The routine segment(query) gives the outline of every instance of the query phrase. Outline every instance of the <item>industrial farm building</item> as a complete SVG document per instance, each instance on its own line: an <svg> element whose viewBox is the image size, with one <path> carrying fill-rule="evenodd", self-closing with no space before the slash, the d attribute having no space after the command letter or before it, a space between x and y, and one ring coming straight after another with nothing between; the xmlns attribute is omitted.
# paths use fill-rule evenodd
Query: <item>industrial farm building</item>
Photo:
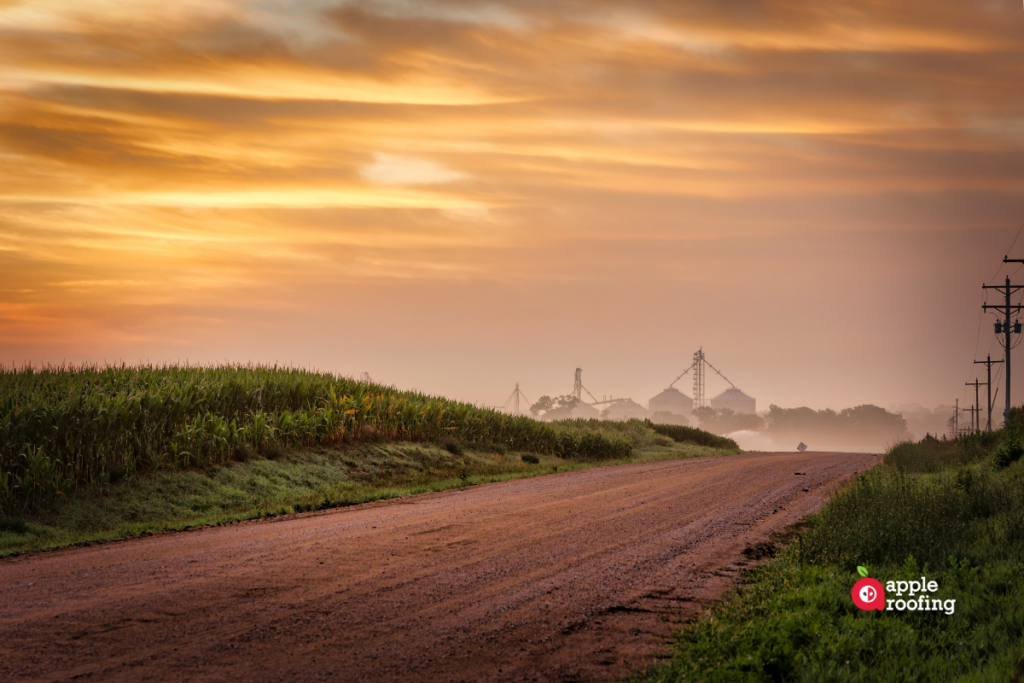
<svg viewBox="0 0 1024 683"><path fill-rule="evenodd" d="M600 411L589 404L579 401L570 413L570 418L575 419L600 419L601 415Z"/></svg>
<svg viewBox="0 0 1024 683"><path fill-rule="evenodd" d="M639 404L630 399L624 399L613 402L602 414L603 419L624 421L632 418L643 419L648 416L648 411Z"/></svg>
<svg viewBox="0 0 1024 683"><path fill-rule="evenodd" d="M690 416L693 410L708 407L717 410L727 409L738 414L756 414L756 400L743 393L720 371L708 362L702 348L693 355L693 363L670 384L668 388L650 399L648 405L651 412L666 412L677 415ZM708 367L730 384L730 388L710 400L706 398L705 389L706 371ZM691 372L693 381L693 399L673 387L675 383Z"/></svg>
<svg viewBox="0 0 1024 683"><path fill-rule="evenodd" d="M582 384L582 368L576 367L572 394L557 398L559 404L564 404L564 399L574 398L576 405L567 415L574 419L600 419L622 421L632 419L644 419L660 413L659 419L685 424L692 418L693 409L709 407L716 410L727 409L737 414L756 414L756 400L735 387L729 379L707 361L701 348L693 355L693 363L664 390L650 398L646 408L629 398L615 398L603 395L600 401ZM732 386L708 401L705 392L706 368L712 370ZM688 396L673 385L692 371L693 397ZM528 404L517 383L515 390L506 403L505 410L511 402L514 413L518 409L520 396ZM566 415L561 409L544 419L555 419ZM679 420L668 417L665 413L687 419ZM584 401L584 394L588 395L593 402Z"/></svg>
<svg viewBox="0 0 1024 683"><path fill-rule="evenodd" d="M648 409L651 413L662 412L666 412L678 415L688 416L691 414L693 406L693 400L674 387L670 387L650 399L648 403Z"/></svg>
<svg viewBox="0 0 1024 683"><path fill-rule="evenodd" d="M710 400L711 407L717 410L728 409L737 414L752 414L756 413L756 402L754 398L747 395L733 386Z"/></svg>

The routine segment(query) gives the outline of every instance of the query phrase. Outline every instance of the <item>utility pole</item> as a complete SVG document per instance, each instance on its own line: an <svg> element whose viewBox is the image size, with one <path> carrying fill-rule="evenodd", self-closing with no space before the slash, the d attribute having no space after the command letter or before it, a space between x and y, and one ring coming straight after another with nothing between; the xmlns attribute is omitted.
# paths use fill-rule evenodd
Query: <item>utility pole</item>
<svg viewBox="0 0 1024 683"><path fill-rule="evenodd" d="M986 431L992 432L992 409L993 405L992 392L992 384L991 369L993 364L1001 363L1004 361L992 361L989 353L985 361L974 361L975 364L985 364L987 368L987 381L985 384L988 393L987 402L987 426Z"/></svg>
<svg viewBox="0 0 1024 683"><path fill-rule="evenodd" d="M1017 320L1011 328L1011 310L1019 314L1022 305L1012 305L1010 301L1011 295L1024 288L1020 286L1012 286L1009 278L1007 275L1004 286L992 285L982 285L983 289L995 289L1004 295L1005 301L1004 305L993 305L983 304L983 311L991 309L1002 311L1004 315L1004 321L995 321L995 334L1004 334L1003 346L1004 350L1005 374L1005 400L1004 423L1009 420L1009 412L1011 408L1011 332L1020 334L1022 329L1021 323ZM1018 262L1024 264L1024 259L1010 260L1004 256L1004 263Z"/></svg>
<svg viewBox="0 0 1024 683"><path fill-rule="evenodd" d="M972 382L965 383L965 386L974 386L976 390L976 400L974 408L972 408L972 431L980 431L980 398L979 387L985 384L978 382L980 381L976 378L975 382L971 383Z"/></svg>
<svg viewBox="0 0 1024 683"><path fill-rule="evenodd" d="M959 427L958 423L960 410L959 408L958 399L956 399L954 416L953 439L957 438L959 435Z"/></svg>

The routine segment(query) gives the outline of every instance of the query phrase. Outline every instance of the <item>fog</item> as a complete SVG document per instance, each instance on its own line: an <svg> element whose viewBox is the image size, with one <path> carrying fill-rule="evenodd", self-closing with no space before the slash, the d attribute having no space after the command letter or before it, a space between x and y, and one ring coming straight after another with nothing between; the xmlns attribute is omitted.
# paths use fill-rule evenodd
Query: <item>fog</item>
<svg viewBox="0 0 1024 683"><path fill-rule="evenodd" d="M741 449L748 451L789 451L796 450L797 444L791 444L780 445L774 439L767 435L762 433L750 430L741 430L724 435L736 441Z"/></svg>
<svg viewBox="0 0 1024 683"><path fill-rule="evenodd" d="M665 391L650 399L645 406L628 398L609 402L603 394L599 400L588 401L573 393L541 396L532 404L520 404L520 409L543 421L573 418L616 420L648 419L653 422L688 425L731 438L745 451L793 451L802 442L812 451L833 451L882 453L895 443L923 438L926 433L946 434L950 411L947 406L938 406L934 412L915 403L908 412L910 420L901 411L885 409L876 405L863 404L838 410L828 409L815 410L808 407L784 408L771 403L767 410L756 411L754 398L734 389L710 399L711 405L693 409L691 398L679 391ZM580 387L580 394L586 395L586 388Z"/></svg>

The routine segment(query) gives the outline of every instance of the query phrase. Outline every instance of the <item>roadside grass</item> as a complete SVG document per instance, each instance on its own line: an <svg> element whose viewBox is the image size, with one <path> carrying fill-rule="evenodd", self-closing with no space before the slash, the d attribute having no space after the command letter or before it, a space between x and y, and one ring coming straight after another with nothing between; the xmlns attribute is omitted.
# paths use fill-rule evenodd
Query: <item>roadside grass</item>
<svg viewBox="0 0 1024 683"><path fill-rule="evenodd" d="M933 440L893 445L883 463L837 492L820 512L808 518L793 543L778 539L785 548L771 561L750 571L740 586L705 617L680 630L669 660L638 675L634 681L1024 681L1024 494L1024 460L1001 466L994 455L1018 437L1013 430L952 441ZM851 590L859 578L857 565L867 566L871 576L882 582L928 578L940 586L932 598L956 600L954 612L862 611L852 603Z"/></svg>
<svg viewBox="0 0 1024 683"><path fill-rule="evenodd" d="M884 464L895 470L907 473L922 473L937 472L954 467L959 467L975 463L985 458L1007 436L1000 432L972 434L955 440L942 440L929 436L918 442L901 442L889 448L885 455Z"/></svg>
<svg viewBox="0 0 1024 683"><path fill-rule="evenodd" d="M16 516L0 518L0 557L81 543L351 505L390 498L605 465L732 454L739 450L714 449L693 444L659 443L634 449L630 457L592 462L572 461L553 455L508 451L500 446L449 441L442 443L379 443L337 448L322 447L282 452L273 459L263 458L188 471L157 471L122 483L96 485L74 492L67 501Z"/></svg>
<svg viewBox="0 0 1024 683"><path fill-rule="evenodd" d="M713 610L713 616L694 623L679 634L670 663L653 667L635 680L648 682L691 681L803 681L810 682L895 681L987 681L1007 683L1019 669L1024 617L1024 584L1020 572L1021 552L1017 547L1014 558L989 563L982 569L965 562L940 573L921 568L914 562L871 567L872 576L910 578L924 573L941 585L936 597L957 599L953 616L932 612L861 612L850 599L851 586L860 578L855 570L835 565L816 565L803 562L793 547L766 565L752 571L744 585Z"/></svg>
<svg viewBox="0 0 1024 683"><path fill-rule="evenodd" d="M875 472L859 477L854 484L838 492L819 513L812 529L798 541L807 561L845 566L872 565L901 560L911 555L934 569L945 569L951 556L976 564L990 557L992 548L1013 546L1024 539L1024 489L1017 466L1013 472L996 472L986 463L931 474L908 475L883 466Z"/></svg>

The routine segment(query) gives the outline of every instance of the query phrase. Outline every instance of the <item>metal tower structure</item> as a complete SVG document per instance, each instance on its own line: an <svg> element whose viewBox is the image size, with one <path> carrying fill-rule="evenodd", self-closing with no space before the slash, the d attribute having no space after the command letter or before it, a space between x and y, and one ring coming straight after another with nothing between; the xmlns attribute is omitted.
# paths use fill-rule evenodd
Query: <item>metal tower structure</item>
<svg viewBox="0 0 1024 683"><path fill-rule="evenodd" d="M702 408L706 406L705 393L705 358L701 347L693 356L693 409Z"/></svg>
<svg viewBox="0 0 1024 683"><path fill-rule="evenodd" d="M693 374L693 409L705 407L710 403L706 398L705 385L705 377L706 371L705 366L709 367L717 374L725 380L731 387L736 388L734 384L711 364L706 359L701 347L693 356L693 363L686 370L670 383L668 388L672 388L679 380L692 370Z"/></svg>
<svg viewBox="0 0 1024 683"><path fill-rule="evenodd" d="M526 405L532 405L525 395L520 390L518 381L516 382L514 390L504 404L502 408L503 411L507 411L511 403L512 413L515 414L521 414L520 405L520 397L525 401Z"/></svg>
<svg viewBox="0 0 1024 683"><path fill-rule="evenodd" d="M597 405L597 398L584 386L582 384L582 368L577 367L575 371L574 382L574 386L572 394L580 403L587 403L582 397L582 393L585 392L589 395L592 400L591 405Z"/></svg>

